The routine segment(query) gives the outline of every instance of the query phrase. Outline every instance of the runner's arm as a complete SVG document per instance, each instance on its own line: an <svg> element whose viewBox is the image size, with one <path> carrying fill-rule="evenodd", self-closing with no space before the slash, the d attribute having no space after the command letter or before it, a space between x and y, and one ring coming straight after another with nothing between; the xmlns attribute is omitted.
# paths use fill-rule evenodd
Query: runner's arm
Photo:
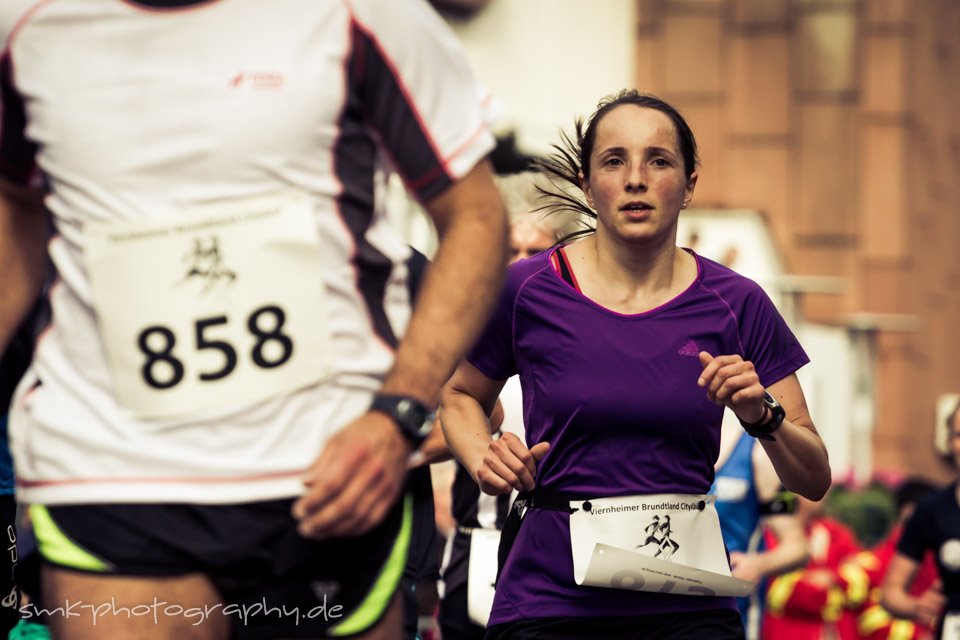
<svg viewBox="0 0 960 640"><path fill-rule="evenodd" d="M712 355L702 350L699 356L703 369L697 384L705 389L708 399L731 408L742 422L755 423L768 413L763 401L765 391L775 398L785 411L785 417L776 433L775 440L759 440L785 488L811 500L820 500L831 485L831 471L827 451L808 412L802 388L795 374L791 374L765 388L761 383L753 363L735 354Z"/></svg>
<svg viewBox="0 0 960 640"><path fill-rule="evenodd" d="M429 406L437 406L441 387L485 323L502 280L507 251L507 227L505 207L493 182L489 164L484 160L462 179L428 203L426 208L437 225L441 248L425 278L409 328L398 350L396 360L382 388L382 393L414 396ZM367 412L333 436L305 475L306 494L292 507L301 535L315 539L359 535L380 524L403 487L411 446L391 419L380 412Z"/></svg>
<svg viewBox="0 0 960 640"><path fill-rule="evenodd" d="M494 496L516 491L533 490L535 483L537 464L549 448L549 443L541 442L528 449L525 442L512 433L504 433L495 442L491 436L491 428L487 416L493 413L495 403L506 381L492 380L468 362L464 360L444 388L442 398L443 428L449 447L483 492Z"/></svg>
<svg viewBox="0 0 960 640"><path fill-rule="evenodd" d="M453 458L453 454L448 445L442 428L443 417L439 411L430 434L411 459L411 467L422 466L445 461ZM498 433L504 419L504 411L502 403L498 398L489 421L490 434Z"/></svg>
<svg viewBox="0 0 960 640"><path fill-rule="evenodd" d="M395 363L383 385L383 393L415 396L431 407L439 401L440 390L487 320L502 281L507 258L508 229L506 211L492 177L490 165L485 161L479 164L458 183L426 204L426 209L436 225L440 239L439 249L425 278L412 319L398 350Z"/></svg>
<svg viewBox="0 0 960 640"><path fill-rule="evenodd" d="M453 454L465 467L473 479L479 483L477 476L478 469L482 466L484 457L493 440L491 433L493 431L487 416L491 414L496 400L506 381L497 381L489 378L468 362L464 360L444 388L441 400L443 421L442 426L447 444Z"/></svg>
<svg viewBox="0 0 960 640"><path fill-rule="evenodd" d="M904 554L897 552L892 557L881 586L882 597L881 605L895 616L934 626L946 603L946 598L942 593L939 581L920 595L916 596L911 595L909 590L919 569L919 563Z"/></svg>
<svg viewBox="0 0 960 640"><path fill-rule="evenodd" d="M763 551L747 554L738 554L732 575L756 582L763 577L778 575L801 567L810 559L803 529L794 515L775 515L764 518L763 526L768 527L778 539L777 547ZM731 560L735 554L731 553Z"/></svg>
<svg viewBox="0 0 960 640"><path fill-rule="evenodd" d="M831 484L832 480L827 450L816 429L808 410L802 389L795 374L790 375L765 389L782 405L786 413L786 418L776 433L774 441L760 440L761 445L772 463L785 488L812 500L819 500L825 495Z"/></svg>

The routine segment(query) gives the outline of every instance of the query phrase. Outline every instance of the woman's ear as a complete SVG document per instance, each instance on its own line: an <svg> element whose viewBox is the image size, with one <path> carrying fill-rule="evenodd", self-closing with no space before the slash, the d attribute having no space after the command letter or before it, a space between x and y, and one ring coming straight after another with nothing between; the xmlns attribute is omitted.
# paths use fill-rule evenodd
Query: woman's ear
<svg viewBox="0 0 960 640"><path fill-rule="evenodd" d="M698 178L698 174L695 170L690 176L687 181L685 202L689 203L693 196Z"/></svg>
<svg viewBox="0 0 960 640"><path fill-rule="evenodd" d="M579 180L581 189L584 194L587 204L591 209L595 208L592 196L590 192L589 185L582 171L578 172L578 180Z"/></svg>
<svg viewBox="0 0 960 640"><path fill-rule="evenodd" d="M688 179L685 190L685 194L681 209L686 209L689 205L693 197L698 177L698 172L693 172Z"/></svg>

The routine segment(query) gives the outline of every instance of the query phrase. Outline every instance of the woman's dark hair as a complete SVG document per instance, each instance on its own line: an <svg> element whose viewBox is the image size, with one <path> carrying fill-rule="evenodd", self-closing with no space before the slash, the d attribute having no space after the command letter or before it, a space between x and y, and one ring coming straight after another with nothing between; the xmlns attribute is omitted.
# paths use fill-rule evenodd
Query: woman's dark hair
<svg viewBox="0 0 960 640"><path fill-rule="evenodd" d="M598 125L605 115L620 105L634 105L659 111L668 116L674 124L677 134L677 141L683 159L685 175L689 178L695 170L698 163L696 140L687 122L673 106L652 94L641 93L635 89L625 89L616 94L604 97L599 103L598 107L586 122L580 116L574 120L574 138L561 130L561 143L552 145L553 152L545 158L539 158L533 161L533 167L546 173L553 182L560 185L556 191L537 187L542 194L550 199L550 203L539 208L551 212L571 209L590 218L596 219L596 213L575 195L571 195L566 187L571 186L577 190L581 189L579 173L589 180L591 169L589 162L595 143ZM562 241L593 232L590 228L570 233Z"/></svg>

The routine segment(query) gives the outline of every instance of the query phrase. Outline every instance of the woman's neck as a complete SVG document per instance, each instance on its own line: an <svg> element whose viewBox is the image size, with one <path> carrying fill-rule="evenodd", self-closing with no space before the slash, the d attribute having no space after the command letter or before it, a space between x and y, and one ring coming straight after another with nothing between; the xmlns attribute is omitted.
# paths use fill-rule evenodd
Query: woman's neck
<svg viewBox="0 0 960 640"><path fill-rule="evenodd" d="M568 247L567 254L584 295L605 307L621 313L633 314L648 311L674 298L687 288L696 276L696 264L692 256L672 243L644 247L609 241L602 233L593 235Z"/></svg>
<svg viewBox="0 0 960 640"><path fill-rule="evenodd" d="M630 244L615 240L602 233L593 235L592 256L599 270L612 279L622 281L624 285L636 288L654 290L669 288L673 282L677 259L675 242L639 245Z"/></svg>

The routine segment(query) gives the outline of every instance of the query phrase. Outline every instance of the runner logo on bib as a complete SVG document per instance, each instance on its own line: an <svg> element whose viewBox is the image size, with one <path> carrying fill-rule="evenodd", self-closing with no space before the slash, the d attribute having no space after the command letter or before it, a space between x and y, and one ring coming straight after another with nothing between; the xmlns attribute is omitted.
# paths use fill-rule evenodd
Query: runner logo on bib
<svg viewBox="0 0 960 640"><path fill-rule="evenodd" d="M174 415L241 402L247 404L313 384L330 374L330 361L323 303L325 292L318 234L309 199L302 193L288 193L188 208L175 217L155 220L86 225L85 262L101 333L119 403L144 419Z"/></svg>

